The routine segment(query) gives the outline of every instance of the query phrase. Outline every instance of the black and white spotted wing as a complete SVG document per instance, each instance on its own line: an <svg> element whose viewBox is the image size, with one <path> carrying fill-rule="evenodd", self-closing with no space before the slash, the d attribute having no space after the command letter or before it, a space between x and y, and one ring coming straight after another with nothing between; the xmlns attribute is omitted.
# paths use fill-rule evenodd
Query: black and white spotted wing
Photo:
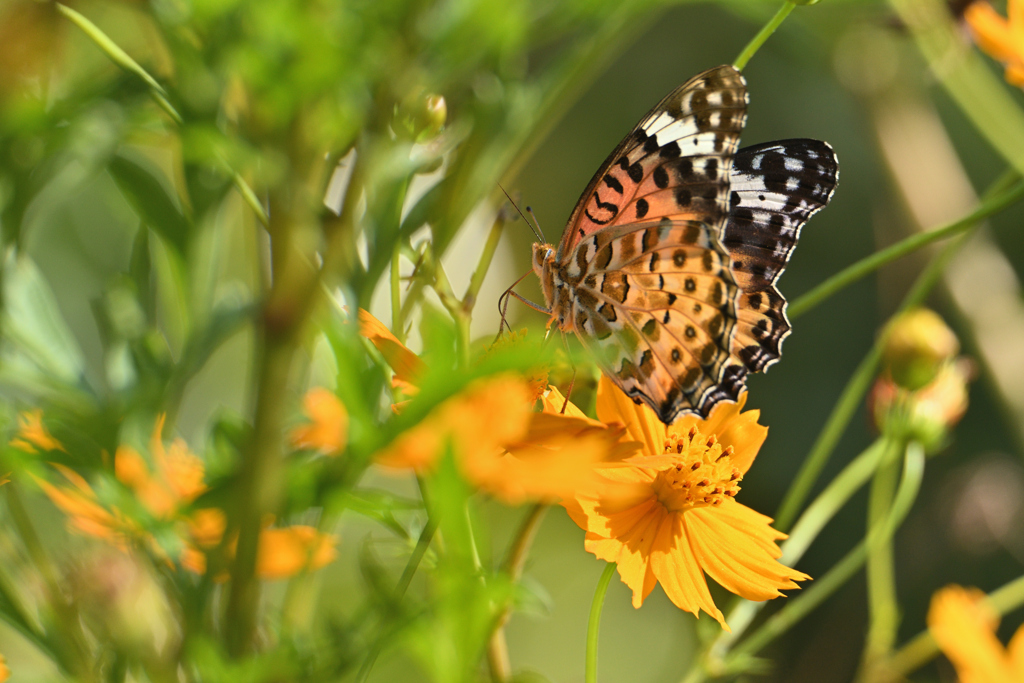
<svg viewBox="0 0 1024 683"><path fill-rule="evenodd" d="M779 360L782 342L792 329L785 313L786 302L775 286L795 247L802 227L812 215L827 205L836 188L838 180L838 162L830 145L821 141L806 139L792 139L761 144L741 149L735 154L730 176L730 209L722 241L732 259L732 274L741 291L737 307L738 320L731 353L740 359L752 373L761 370Z"/></svg>

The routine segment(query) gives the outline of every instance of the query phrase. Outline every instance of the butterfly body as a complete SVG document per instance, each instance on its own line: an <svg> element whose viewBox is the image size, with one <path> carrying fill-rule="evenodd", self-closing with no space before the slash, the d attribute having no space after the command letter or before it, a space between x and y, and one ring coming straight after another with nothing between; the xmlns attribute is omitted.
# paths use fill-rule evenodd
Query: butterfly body
<svg viewBox="0 0 1024 683"><path fill-rule="evenodd" d="M789 326L775 282L790 256L803 222L830 199L838 172L833 153L824 142L797 140L756 146L751 153L735 152L746 117L747 93L742 75L731 66L721 66L694 77L658 103L608 157L579 199L557 248L535 243L532 262L553 320L563 332L574 332L593 353L604 371L626 394L651 406L666 424L685 411L707 416L718 402L737 399L749 371L762 370L777 359Z"/></svg>

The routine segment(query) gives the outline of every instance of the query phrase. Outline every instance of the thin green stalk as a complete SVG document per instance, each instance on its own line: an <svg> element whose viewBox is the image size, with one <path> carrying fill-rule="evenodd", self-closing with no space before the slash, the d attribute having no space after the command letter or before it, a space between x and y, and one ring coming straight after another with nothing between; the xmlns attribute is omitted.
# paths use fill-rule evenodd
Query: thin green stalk
<svg viewBox="0 0 1024 683"><path fill-rule="evenodd" d="M401 327L401 288L400 267L401 245L401 241L396 241L393 251L390 272L390 295L392 318L392 328L393 332L400 341L405 342L404 331Z"/></svg>
<svg viewBox="0 0 1024 683"><path fill-rule="evenodd" d="M795 518L838 442L859 406L874 377L890 327L886 325L878 336L870 351L857 368L842 393L789 489L776 516L775 528L785 531ZM950 259L958 251L960 246L973 232L969 230L947 246L927 265L904 298L894 318L904 311L921 304L938 279Z"/></svg>
<svg viewBox="0 0 1024 683"><path fill-rule="evenodd" d="M51 640L48 650L58 656L54 659L68 672L85 680L92 680L89 652L78 614L73 604L66 601L57 572L39 538L21 498L18 485L12 482L4 487L11 519L28 554L43 580L49 604L55 615L54 624L56 638Z"/></svg>
<svg viewBox="0 0 1024 683"><path fill-rule="evenodd" d="M892 681L903 681L905 677L931 660L939 653L939 648L927 629L913 638L908 643L895 653L888 663L887 671ZM1000 617L1024 605L1024 576L1021 576L989 594L983 602L993 609Z"/></svg>
<svg viewBox="0 0 1024 683"><path fill-rule="evenodd" d="M138 76L149 86L151 95L160 107L179 125L183 123L182 117L170 103L167 99L166 90L150 74L98 27L82 14L62 4L57 3L57 9L77 26L118 66L125 70Z"/></svg>
<svg viewBox="0 0 1024 683"><path fill-rule="evenodd" d="M794 567L821 531L835 515L870 478L887 455L893 452L893 442L880 438L849 463L843 469L805 510L780 548L782 553L778 561L787 566ZM746 631L765 603L743 600L730 610L726 620L732 631L723 633L718 637L709 651L709 660L721 661L730 648Z"/></svg>
<svg viewBox="0 0 1024 683"><path fill-rule="evenodd" d="M608 586L618 566L614 563L608 563L605 568L600 578L595 591L589 618L587 634L585 679L585 683L596 683L597 676L598 645L601 613Z"/></svg>
<svg viewBox="0 0 1024 683"><path fill-rule="evenodd" d="M888 657L896 642L899 614L895 582L895 568L892 539L880 539L868 546L867 577L869 612L869 626L864 649L862 672L868 674L867 680L871 680L870 673L877 665ZM868 528L874 528L885 520L892 506L896 489L898 476L896 462L885 462L875 472L869 496L868 513Z"/></svg>
<svg viewBox="0 0 1024 683"><path fill-rule="evenodd" d="M860 569L867 557L867 550L872 544L887 541L901 524L917 496L924 473L925 455L923 447L919 443L913 442L907 445L902 478L889 513L877 526L870 529L866 537L823 577L817 580L797 597L792 599L778 612L772 616L727 656L724 669L733 672L737 663L747 661L765 646L802 619L836 591Z"/></svg>
<svg viewBox="0 0 1024 683"><path fill-rule="evenodd" d="M736 69L742 71L753 56L767 40L778 28L788 16L796 7L795 3L787 0L769 21L744 48L733 64Z"/></svg>
<svg viewBox="0 0 1024 683"><path fill-rule="evenodd" d="M402 598L410 585L420 563L431 543L437 529L437 525L433 517L428 517L427 522L422 530L415 547L409 558L395 589L395 595L398 599ZM355 683L364 683L368 677L383 647L383 640L379 638L373 644L356 677Z"/></svg>
<svg viewBox="0 0 1024 683"><path fill-rule="evenodd" d="M512 583L518 583L521 578L526 559L542 520L550 506L543 503L537 503L531 509L521 524L509 549L504 568ZM489 642L487 655L492 674L494 681L508 681L511 677L511 668L504 628L511 614L511 607L507 607L496 621L496 627Z"/></svg>
<svg viewBox="0 0 1024 683"><path fill-rule="evenodd" d="M501 238L506 219L504 210L500 210L493 223L482 251L477 267L472 276L462 302L463 309L467 314L472 311L484 279L488 271Z"/></svg>
<svg viewBox="0 0 1024 683"><path fill-rule="evenodd" d="M937 229L912 235L855 263L835 274L794 301L787 309L788 317L793 320L810 310L842 289L858 281L881 267L932 243L963 232L982 220L1009 207L1024 197L1024 179L1015 171L1009 170L991 186L979 204L973 211L962 218Z"/></svg>
<svg viewBox="0 0 1024 683"><path fill-rule="evenodd" d="M920 51L930 64L934 75L995 153L1003 157L1007 164L1024 176L1024 112L1011 93L1011 89L996 76L976 51L965 44L960 29L946 3L941 0L889 0L899 17L910 30Z"/></svg>

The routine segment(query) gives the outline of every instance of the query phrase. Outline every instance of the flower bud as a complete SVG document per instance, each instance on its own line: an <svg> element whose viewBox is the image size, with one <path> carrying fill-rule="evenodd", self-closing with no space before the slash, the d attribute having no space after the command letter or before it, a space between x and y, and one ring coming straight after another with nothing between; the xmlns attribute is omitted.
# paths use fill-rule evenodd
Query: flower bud
<svg viewBox="0 0 1024 683"><path fill-rule="evenodd" d="M943 365L955 356L959 349L959 344L955 335L938 315L930 310L921 308L906 312L894 321L884 351L884 359L889 373L895 383L904 389L917 390L928 384L936 377Z"/></svg>
<svg viewBox="0 0 1024 683"><path fill-rule="evenodd" d="M435 137L445 127L447 120L447 105L444 97L436 94L429 94L406 98L396 109L394 123L394 133L400 137L421 143L426 142Z"/></svg>
<svg viewBox="0 0 1024 683"><path fill-rule="evenodd" d="M83 617L95 633L125 652L148 658L173 649L173 641L176 635L171 609L151 570L130 554L104 549L89 556L69 578L73 596L80 607Z"/></svg>
<svg viewBox="0 0 1024 683"><path fill-rule="evenodd" d="M868 406L876 426L881 432L899 432L904 436L921 442L929 452L934 452L944 445L950 429L964 416L968 403L967 384L973 376L973 366L969 360L961 358L944 364L930 383L915 391L910 391L899 386L891 378L884 375L878 379L869 397Z"/></svg>

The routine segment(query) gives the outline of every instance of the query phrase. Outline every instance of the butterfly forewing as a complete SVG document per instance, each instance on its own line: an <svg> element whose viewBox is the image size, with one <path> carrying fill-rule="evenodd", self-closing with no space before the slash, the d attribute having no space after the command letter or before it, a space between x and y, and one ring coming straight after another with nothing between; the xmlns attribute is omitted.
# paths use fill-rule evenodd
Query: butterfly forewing
<svg viewBox="0 0 1024 683"><path fill-rule="evenodd" d="M703 221L716 228L729 209L728 183L732 160L745 121L747 97L745 82L739 72L730 66L721 66L698 75L672 92L650 111L605 161L580 198L569 220L558 249L558 258L564 258L582 237L608 227L664 218Z"/></svg>
<svg viewBox="0 0 1024 683"><path fill-rule="evenodd" d="M732 343L732 352L752 372L760 371L777 361L781 352L781 345L791 328L785 313L786 302L777 289L775 284L788 262L804 225L811 216L827 204L835 190L838 179L838 164L833 150L827 143L808 139L794 139L746 147L738 151L734 157L730 181L730 209L722 241L732 257L732 274L741 291L737 307L739 320Z"/></svg>

